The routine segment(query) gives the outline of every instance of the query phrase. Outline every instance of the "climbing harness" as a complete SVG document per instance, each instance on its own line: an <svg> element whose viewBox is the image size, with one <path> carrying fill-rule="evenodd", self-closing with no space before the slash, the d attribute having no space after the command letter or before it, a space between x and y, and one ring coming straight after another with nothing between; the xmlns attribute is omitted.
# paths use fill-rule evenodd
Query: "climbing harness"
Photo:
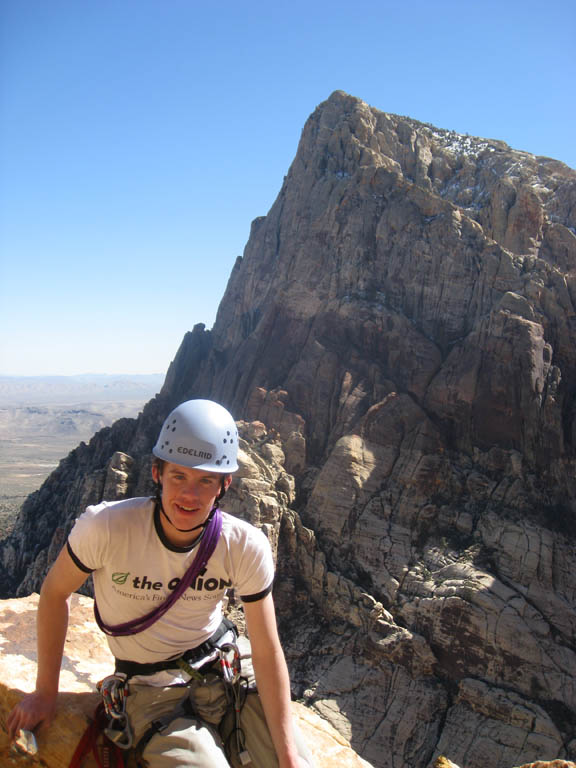
<svg viewBox="0 0 576 768"><path fill-rule="evenodd" d="M98 689L102 697L90 725L79 743L69 768L80 768L83 759L89 752L93 753L99 768L124 768L129 750L133 750L136 765L145 768L146 764L143 752L155 734L164 732L177 717L194 718L198 715L190 698L186 696L174 710L152 721L147 729L136 744L126 709L126 698L129 693L128 678L133 675L153 674L160 669L179 668L186 672L192 681L205 682L208 675L217 675L224 684L227 702L234 715L234 726L223 744L229 760L233 746L242 766L250 766L252 761L245 744L245 735L241 725L241 712L250 689L248 678L242 676L241 653L237 643L238 634L235 625L226 618L213 636L199 647L187 652L179 659L153 664L141 664L117 660L116 672L98 683ZM191 665L214 652L218 655L198 669Z"/></svg>
<svg viewBox="0 0 576 768"><path fill-rule="evenodd" d="M178 667L182 668L181 660L187 663L190 667L216 651L219 641L230 632L237 638L237 631L234 624L228 618L223 618L221 624L209 639L200 645L187 651L179 658L150 663L140 663L116 658L115 670L116 674L124 674L129 678L138 675L150 675L160 671Z"/></svg>
<svg viewBox="0 0 576 768"><path fill-rule="evenodd" d="M217 650L217 657L198 669L191 667L190 652L171 664L172 668L176 665L190 676L191 681L205 682L208 674L217 675L224 683L227 702L234 712L234 727L224 746L229 759L232 741L234 740L237 753L243 767L251 764L251 758L245 746L245 736L241 726L241 712L248 693L248 680L241 675L241 654L236 641L238 636L236 628L228 619L224 619L220 628L202 647L205 653L209 644L212 650ZM172 710L166 714L153 720L134 748L137 766L145 766L146 762L143 753L153 736L164 732L172 722L180 717L193 718L198 715L190 698L186 697ZM227 638L231 630L234 640L229 642ZM123 662L120 662L121 669L126 669ZM138 674L140 674L143 665L139 665ZM151 668L159 665L146 665ZM158 671L154 668L151 672Z"/></svg>
<svg viewBox="0 0 576 768"><path fill-rule="evenodd" d="M185 698L176 709L153 721L138 742L134 745L134 736L126 710L126 698L129 693L129 678L136 675L150 675L165 669L181 669L189 675L192 681L204 682L209 673L216 674L224 682L228 704L234 709L235 726L227 741L226 747L229 754L231 738L235 738L237 752L243 765L249 765L251 761L244 744L244 734L240 726L240 715L248 690L247 680L241 676L241 655L237 643L238 633L234 623L224 617L221 624L212 636L199 646L186 652L180 658L149 664L143 664L117 659L114 674L103 679L97 686L102 698L96 709L92 720L76 749L70 768L80 768L84 756L92 751L99 768L123 768L128 750L133 750L138 765L145 766L145 761L142 754L149 741L157 733L162 733L177 717L184 716L189 718L197 716L190 698ZM210 659L198 669L191 665Z"/></svg>
<svg viewBox="0 0 576 768"><path fill-rule="evenodd" d="M108 726L104 728L104 735L117 746L125 751L133 746L133 734L126 711L127 676L123 674L115 674L107 677L98 683L98 689L101 695L104 710L109 720Z"/></svg>

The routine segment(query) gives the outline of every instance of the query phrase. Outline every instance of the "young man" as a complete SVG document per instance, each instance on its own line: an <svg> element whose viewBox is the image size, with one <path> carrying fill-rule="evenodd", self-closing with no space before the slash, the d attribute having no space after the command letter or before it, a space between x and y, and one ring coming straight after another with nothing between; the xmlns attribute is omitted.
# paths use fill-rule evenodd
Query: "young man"
<svg viewBox="0 0 576 768"><path fill-rule="evenodd" d="M224 768L248 765L254 768L304 768L313 764L299 736L295 736L290 713L290 690L287 668L278 637L272 595L273 565L270 547L264 534L250 524L219 511L218 504L237 469L238 436L233 417L219 404L205 400L192 400L179 405L167 418L153 450L155 457L152 473L158 488L157 498L137 498L89 507L76 523L65 546L44 581L38 611L38 667L36 691L24 698L9 716L8 727L13 738L20 729L32 730L40 724L48 725L54 716L60 668L68 621L68 597L93 573L96 617L117 661L113 686L118 686L126 709L123 734L111 731L121 745L134 744L138 761L152 768ZM243 602L258 693L250 692L238 681L238 655L235 632L222 622L222 598L231 586ZM226 643L227 657L216 646Z"/></svg>

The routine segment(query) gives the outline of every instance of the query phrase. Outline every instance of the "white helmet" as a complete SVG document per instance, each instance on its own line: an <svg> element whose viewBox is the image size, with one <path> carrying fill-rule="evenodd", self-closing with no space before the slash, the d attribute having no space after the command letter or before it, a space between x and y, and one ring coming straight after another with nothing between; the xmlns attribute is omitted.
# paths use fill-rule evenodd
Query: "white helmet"
<svg viewBox="0 0 576 768"><path fill-rule="evenodd" d="M233 417L224 407L214 401L198 399L184 402L175 408L166 419L152 453L159 459L188 467L225 474L235 472L238 468L237 460L238 448L238 433Z"/></svg>

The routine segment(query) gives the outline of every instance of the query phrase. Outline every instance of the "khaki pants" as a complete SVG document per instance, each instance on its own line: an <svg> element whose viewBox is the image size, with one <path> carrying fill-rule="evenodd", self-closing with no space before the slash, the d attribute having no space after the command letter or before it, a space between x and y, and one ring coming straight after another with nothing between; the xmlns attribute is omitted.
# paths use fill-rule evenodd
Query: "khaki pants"
<svg viewBox="0 0 576 768"><path fill-rule="evenodd" d="M176 712L159 734L155 733L145 747L142 755L148 768L241 768L277 768L278 762L266 722L259 696L254 690L246 694L240 713L241 742L239 747L250 755L251 763L243 763L238 753L235 712L230 697L231 689L216 674L210 673L201 681L192 680L187 686L162 688L144 685L131 685L126 707L134 733L135 746L154 720L170 715L187 699L189 713ZM304 765L313 766L312 758L299 732L295 729L296 744Z"/></svg>

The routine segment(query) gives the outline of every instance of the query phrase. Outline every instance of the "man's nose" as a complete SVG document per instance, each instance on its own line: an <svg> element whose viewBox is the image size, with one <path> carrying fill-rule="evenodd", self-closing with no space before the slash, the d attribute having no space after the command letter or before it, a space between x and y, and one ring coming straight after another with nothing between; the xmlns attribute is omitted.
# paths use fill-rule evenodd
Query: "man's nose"
<svg viewBox="0 0 576 768"><path fill-rule="evenodd" d="M195 481L191 480L191 481L186 482L183 486L181 490L184 495L189 498L196 498L198 494L198 485Z"/></svg>

